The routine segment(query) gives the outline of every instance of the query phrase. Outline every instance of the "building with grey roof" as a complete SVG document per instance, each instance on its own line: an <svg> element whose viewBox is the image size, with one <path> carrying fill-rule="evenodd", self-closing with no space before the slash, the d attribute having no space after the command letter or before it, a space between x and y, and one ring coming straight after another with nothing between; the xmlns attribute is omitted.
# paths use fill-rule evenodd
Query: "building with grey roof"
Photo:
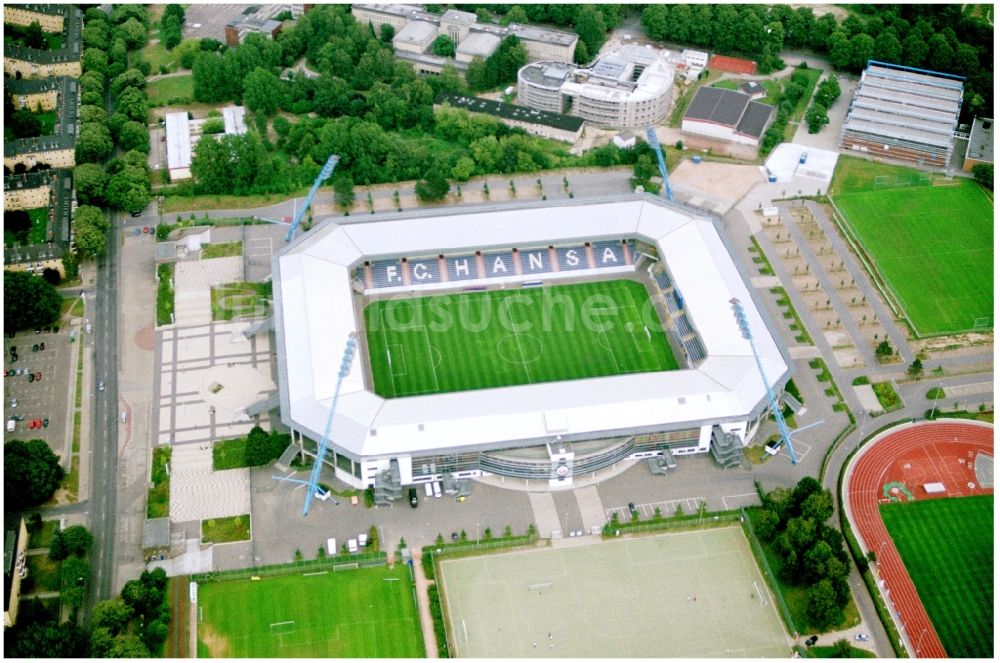
<svg viewBox="0 0 1000 663"><path fill-rule="evenodd" d="M426 11L422 5L390 4L353 4L351 13L359 23L370 23L377 33L383 24L393 26L397 36L393 41L396 56L411 63L418 73L438 73L448 64L452 64L459 72L464 72L474 57L489 58L506 36L516 36L525 48L530 60L572 61L578 37L575 33L529 25L511 24L507 26L479 23L474 13L453 9L437 14ZM456 57L452 59L434 55L426 51L438 35L446 35L456 43ZM429 38L430 28L436 32ZM397 41L401 33L405 38ZM423 50L416 50L423 44Z"/></svg>
<svg viewBox="0 0 1000 663"><path fill-rule="evenodd" d="M16 165L22 164L29 169L40 163L45 163L54 168L72 168L75 164L74 148L78 131L77 120L79 105L78 82L66 76L36 81L11 81L13 89L45 89L50 92L55 92L56 100L54 106L56 117L53 134L28 138L13 139L4 143L4 166L12 171Z"/></svg>
<svg viewBox="0 0 1000 663"><path fill-rule="evenodd" d="M963 164L963 171L969 172L976 164L990 164L994 163L993 152L993 118L975 118L971 129L968 146Z"/></svg>
<svg viewBox="0 0 1000 663"><path fill-rule="evenodd" d="M954 133L957 128L964 88L964 77L874 61L870 61L855 91L848 114L841 131L840 148L928 165L945 167L950 161L954 147Z"/></svg>
<svg viewBox="0 0 1000 663"><path fill-rule="evenodd" d="M21 175L13 175L4 178L5 196L5 209L7 209L7 199L11 196L10 187L17 187L17 195L33 197L25 204L32 205L24 209L49 207L49 216L45 241L38 244L4 245L4 268L16 271L26 271L40 275L44 269L49 268L65 273L62 261L63 257L72 246L72 235L71 220L76 204L71 171L67 169L54 169Z"/></svg>
<svg viewBox="0 0 1000 663"><path fill-rule="evenodd" d="M745 145L757 146L771 118L774 108L768 105L753 101L750 96L738 91L709 87L703 87L698 90L685 113L681 128L682 132Z"/></svg>
<svg viewBox="0 0 1000 663"><path fill-rule="evenodd" d="M12 78L24 78L28 79L61 76L79 77L82 72L80 59L82 43L82 12L77 7L68 5L36 5L35 8L45 8L48 13L60 12L62 16L63 47L59 49L47 50L4 44L4 72ZM5 9L5 22L12 22L8 20L9 4Z"/></svg>
<svg viewBox="0 0 1000 663"><path fill-rule="evenodd" d="M538 110L504 102L476 97L442 93L435 100L435 109L448 106L465 110L469 112L487 114L510 126L521 128L529 133L547 138L573 143L582 135L584 121L578 117Z"/></svg>
<svg viewBox="0 0 1000 663"><path fill-rule="evenodd" d="M640 46L623 46L618 50L603 56L590 67L577 67L564 62L536 62L524 66L518 73L518 99L521 104L540 110L576 116L601 127L616 128L633 128L651 126L665 118L670 109L674 69L666 51Z"/></svg>

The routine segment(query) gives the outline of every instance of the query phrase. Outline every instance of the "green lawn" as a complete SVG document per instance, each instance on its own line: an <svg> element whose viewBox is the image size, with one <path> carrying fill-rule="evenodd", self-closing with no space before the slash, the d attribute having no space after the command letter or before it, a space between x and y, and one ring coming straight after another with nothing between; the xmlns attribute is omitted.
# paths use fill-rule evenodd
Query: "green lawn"
<svg viewBox="0 0 1000 663"><path fill-rule="evenodd" d="M644 286L633 281L617 280L521 290L482 292L374 302L364 309L375 391L384 398L568 380L641 372L674 370L679 367Z"/></svg>
<svg viewBox="0 0 1000 663"><path fill-rule="evenodd" d="M190 101L193 97L193 76L188 75L164 78L149 82L147 87L150 106L163 105L180 102L174 100Z"/></svg>
<svg viewBox="0 0 1000 663"><path fill-rule="evenodd" d="M25 39L26 27L18 26L11 24L4 24L4 43L12 45L21 46L25 46ZM45 46L40 50L58 50L62 48L63 44L63 38L62 34L52 33L43 31L42 35L45 41Z"/></svg>
<svg viewBox="0 0 1000 663"><path fill-rule="evenodd" d="M880 506L881 515L911 577L923 604L950 658L992 657L994 638L993 622L994 576L993 532L994 528L993 495L937 499Z"/></svg>
<svg viewBox="0 0 1000 663"><path fill-rule="evenodd" d="M272 286L270 282L261 283L245 282L240 282L211 287L211 300L213 320L231 320L235 318L249 318L266 316L269 310L272 293Z"/></svg>
<svg viewBox="0 0 1000 663"><path fill-rule="evenodd" d="M33 582L30 593L40 593L60 590L60 563L50 560L47 554L40 555L30 555L25 558L29 576Z"/></svg>
<svg viewBox="0 0 1000 663"><path fill-rule="evenodd" d="M251 540L251 520L249 514L230 517L202 520L202 543L222 543Z"/></svg>
<svg viewBox="0 0 1000 663"><path fill-rule="evenodd" d="M843 193L834 197L835 201L853 231L877 264L879 271L919 334L929 334L966 331L973 328L979 318L992 326L993 298L993 205L977 183L957 178L952 185L922 186Z"/></svg>
<svg viewBox="0 0 1000 663"><path fill-rule="evenodd" d="M207 244L202 248L201 259L211 259L215 258L241 256L243 250L241 241L234 242Z"/></svg>
<svg viewBox="0 0 1000 663"><path fill-rule="evenodd" d="M56 531L59 530L59 520L48 520L42 522L42 527L36 532L29 533L28 549L44 548L48 548Z"/></svg>
<svg viewBox="0 0 1000 663"><path fill-rule="evenodd" d="M26 210L30 218L31 226L27 231L17 233L4 229L4 244L8 247L43 244L47 239L47 230L49 207L41 207L28 210Z"/></svg>
<svg viewBox="0 0 1000 663"><path fill-rule="evenodd" d="M812 658L838 658L835 646L815 646L807 649L807 657ZM873 652L852 646L850 653L849 658L877 658L877 655Z"/></svg>
<svg viewBox="0 0 1000 663"><path fill-rule="evenodd" d="M216 471L241 468L246 466L246 448L247 442L245 437L228 440L216 441L213 445L213 470Z"/></svg>
<svg viewBox="0 0 1000 663"><path fill-rule="evenodd" d="M173 264L165 263L158 266L157 269L159 280L157 288L157 325L167 325L173 322L172 316L174 307L174 292L172 284L173 268Z"/></svg>
<svg viewBox="0 0 1000 663"><path fill-rule="evenodd" d="M916 184L924 173L909 167L879 163L861 158L841 155L838 160L829 191L829 195L834 196L845 193L867 192L875 190L875 183L877 178L883 178L887 183L891 182L893 185L907 183Z"/></svg>
<svg viewBox="0 0 1000 663"><path fill-rule="evenodd" d="M198 656L241 658L416 658L424 656L423 640L408 568L406 564L397 564L395 568L381 567L342 571L316 571L317 575L292 575L252 581L245 580L203 583L198 585L198 607L201 617L198 626Z"/></svg>
<svg viewBox="0 0 1000 663"><path fill-rule="evenodd" d="M147 518L165 517L169 515L169 494L170 482L166 467L170 461L171 453L171 447L158 447L153 450L151 480L153 487L149 489L147 505Z"/></svg>
<svg viewBox="0 0 1000 663"><path fill-rule="evenodd" d="M757 100L761 103L772 105L776 105L777 100L781 93L781 83L769 80L756 81L761 84L767 91L766 96ZM725 79L712 84L711 87L721 88L731 90L738 90L741 81Z"/></svg>

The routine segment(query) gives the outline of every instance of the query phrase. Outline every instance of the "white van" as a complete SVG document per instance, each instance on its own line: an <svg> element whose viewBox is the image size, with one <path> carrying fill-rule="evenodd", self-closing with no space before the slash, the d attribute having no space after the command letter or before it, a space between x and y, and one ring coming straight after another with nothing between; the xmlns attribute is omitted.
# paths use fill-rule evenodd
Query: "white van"
<svg viewBox="0 0 1000 663"><path fill-rule="evenodd" d="M433 491L434 497L438 498L442 497L442 493L441 482L435 481L433 484Z"/></svg>
<svg viewBox="0 0 1000 663"><path fill-rule="evenodd" d="M364 533L358 535L358 541L359 547L363 548L367 547L368 543L368 535Z"/></svg>
<svg viewBox="0 0 1000 663"><path fill-rule="evenodd" d="M358 552L358 544L356 539L348 539L348 551L353 554Z"/></svg>
<svg viewBox="0 0 1000 663"><path fill-rule="evenodd" d="M424 484L425 495L429 498L433 496L433 493L432 482L428 482Z"/></svg>
<svg viewBox="0 0 1000 663"><path fill-rule="evenodd" d="M9 419L7 422L7 432L10 433L14 432L16 428L16 423L14 419Z"/></svg>
<svg viewBox="0 0 1000 663"><path fill-rule="evenodd" d="M338 555L337 543L336 538L330 537L327 541L327 549L328 555L333 556Z"/></svg>

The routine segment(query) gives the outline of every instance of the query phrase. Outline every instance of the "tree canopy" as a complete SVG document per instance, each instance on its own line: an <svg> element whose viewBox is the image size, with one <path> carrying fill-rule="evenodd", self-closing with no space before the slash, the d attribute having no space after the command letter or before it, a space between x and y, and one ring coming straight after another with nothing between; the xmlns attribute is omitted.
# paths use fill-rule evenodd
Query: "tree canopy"
<svg viewBox="0 0 1000 663"><path fill-rule="evenodd" d="M44 441L36 439L25 442L13 440L4 444L4 482L6 509L19 510L39 505L50 499L63 478L63 471L55 455ZM12 273L8 271L5 275L5 290L9 279Z"/></svg>
<svg viewBox="0 0 1000 663"><path fill-rule="evenodd" d="M3 287L4 297L4 327L10 331L17 331L50 325L58 319L62 302L62 298L56 290L42 279L27 272L5 270Z"/></svg>

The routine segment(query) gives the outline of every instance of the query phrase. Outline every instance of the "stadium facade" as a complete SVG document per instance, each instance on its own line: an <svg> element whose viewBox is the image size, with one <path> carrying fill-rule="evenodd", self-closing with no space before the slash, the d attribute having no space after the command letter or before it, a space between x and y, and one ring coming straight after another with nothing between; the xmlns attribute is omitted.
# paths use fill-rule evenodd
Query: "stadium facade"
<svg viewBox="0 0 1000 663"><path fill-rule="evenodd" d="M332 423L327 461L340 479L357 487L374 486L377 496L398 497L402 484L461 479L487 474L549 481L553 487L571 487L573 480L627 459L710 453L725 467L742 463L742 448L751 442L767 412L767 395L749 342L742 337L729 302L736 297L743 303L768 383L779 393L789 376L791 362L761 310L715 219L701 211L643 194L585 200L429 209L383 216L374 221L330 221L300 236L272 259L281 418L306 454L314 453L328 420L347 336L356 335L363 351L343 382ZM373 392L362 310L373 299L531 286L624 277L643 281L682 367L678 370L384 399Z"/></svg>

